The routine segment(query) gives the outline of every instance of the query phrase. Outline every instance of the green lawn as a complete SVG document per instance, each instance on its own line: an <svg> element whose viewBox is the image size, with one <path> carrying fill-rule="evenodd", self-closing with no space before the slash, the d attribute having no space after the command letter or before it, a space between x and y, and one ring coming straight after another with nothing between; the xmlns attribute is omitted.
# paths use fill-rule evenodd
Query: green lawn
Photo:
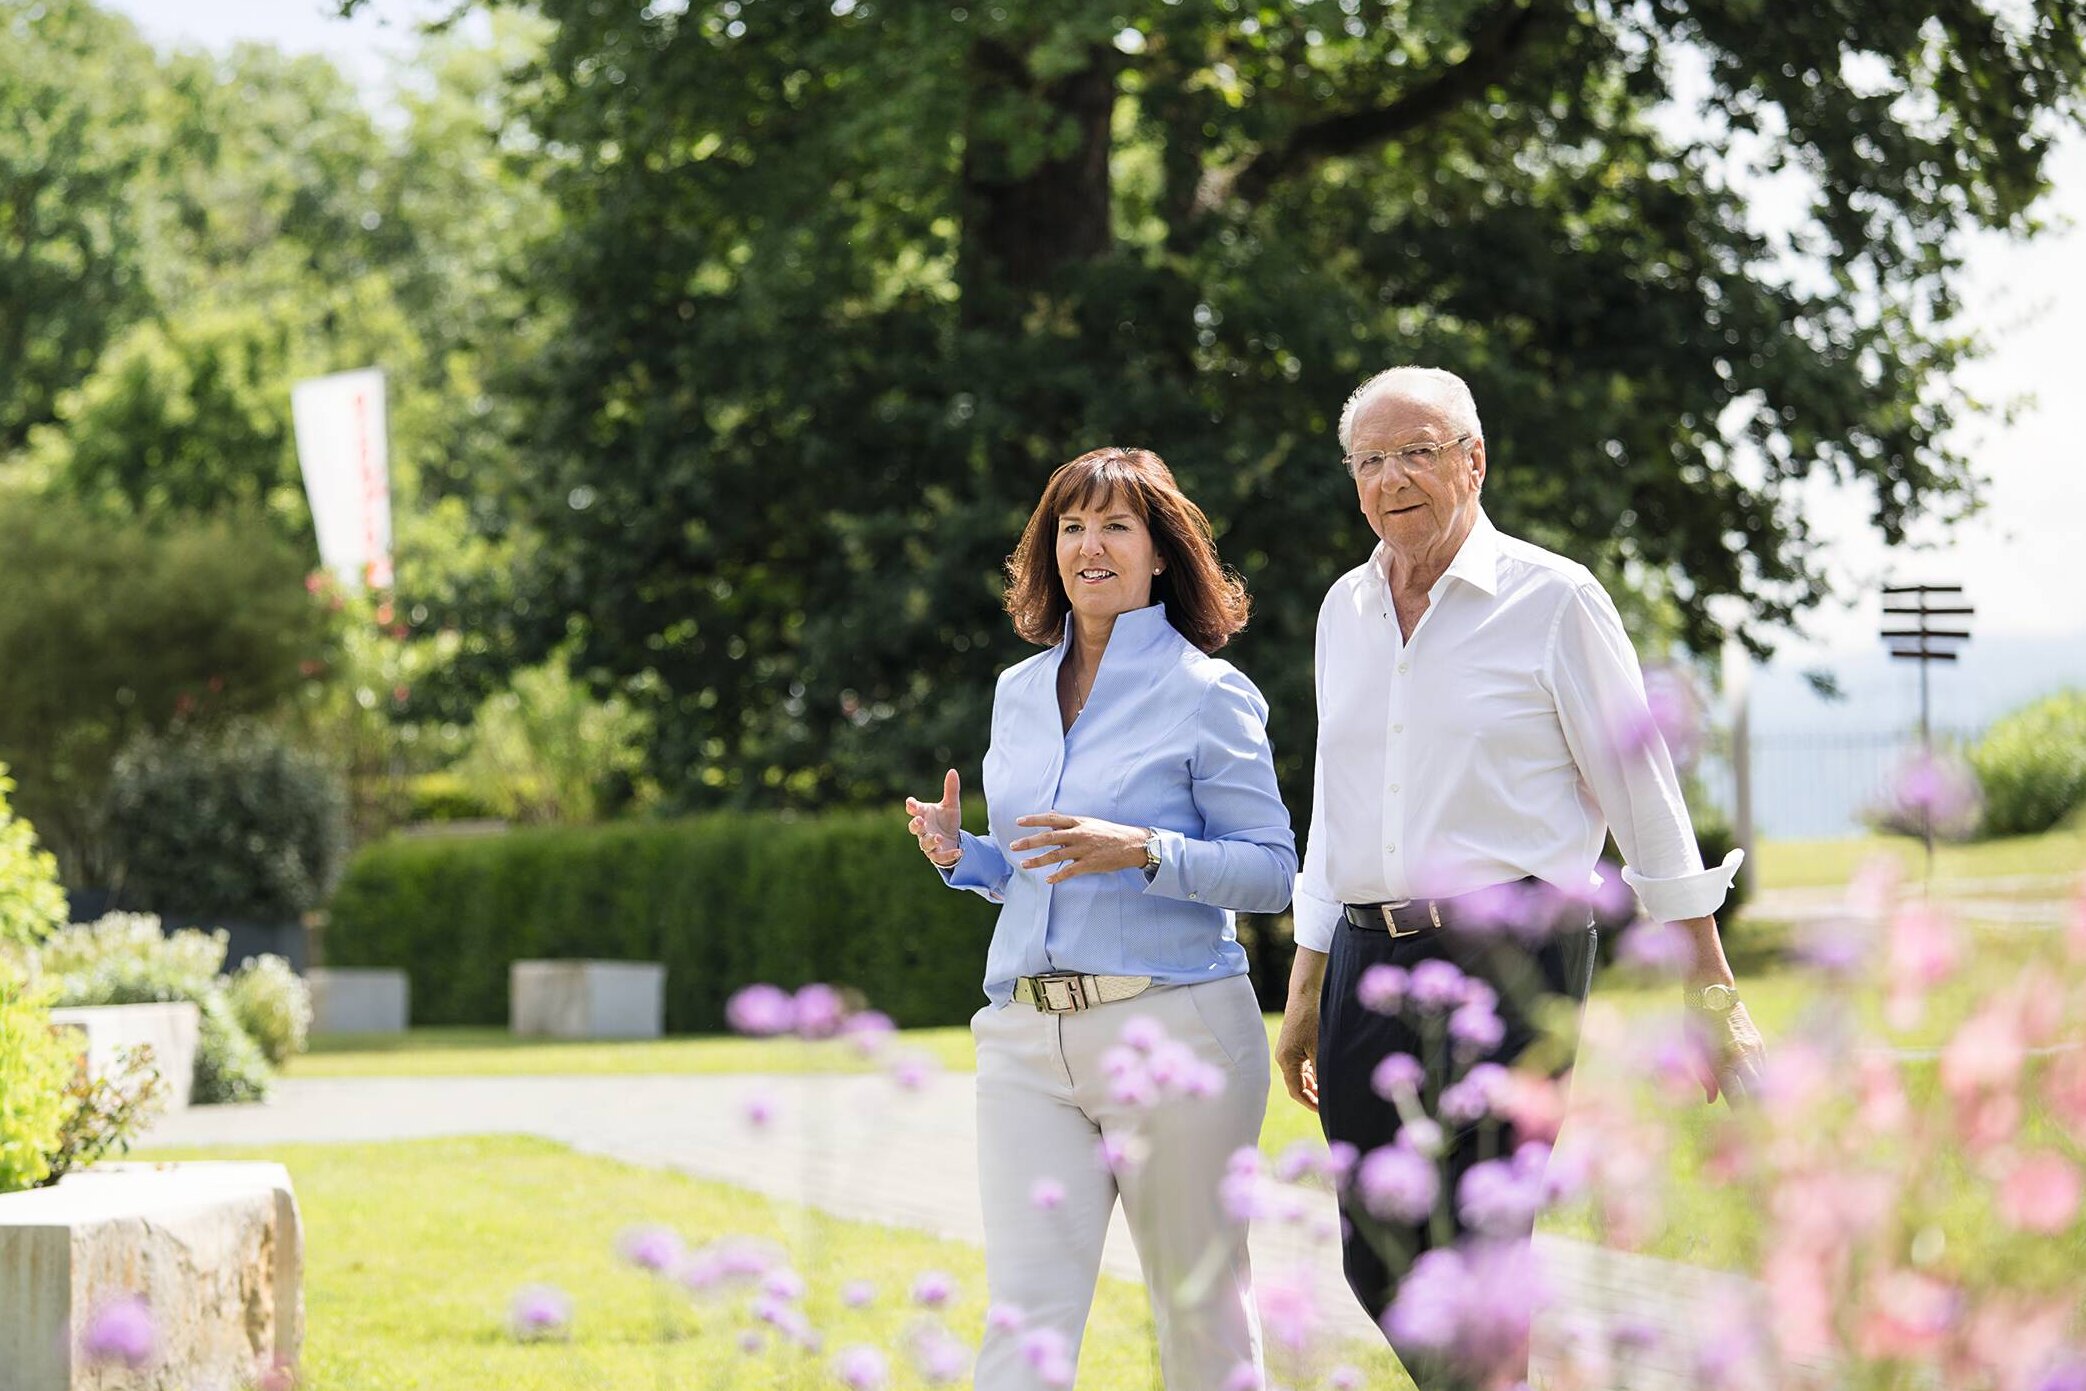
<svg viewBox="0 0 2086 1391"><path fill-rule="evenodd" d="M1895 836L1868 836L1828 840L1766 842L1759 847L1756 868L1761 889L1832 886L1846 883L1859 867L1878 856L1894 858L1914 878L1924 873L1924 851L1918 839ZM2061 827L2045 834L1958 845L1937 845L1934 871L1937 878L1991 878L2022 875L2077 876L2086 870L2086 817L2069 828Z"/></svg>
<svg viewBox="0 0 2086 1391"><path fill-rule="evenodd" d="M917 1275L932 1270L952 1276L959 1294L944 1318L953 1331L974 1348L985 1312L982 1258L977 1248L897 1229L833 1219L726 1186L591 1157L535 1139L496 1137L396 1143L155 1152L138 1158L266 1158L289 1166L305 1225L307 1341L303 1385L310 1391L535 1391L659 1386L698 1391L805 1391L837 1385L828 1368L834 1353L855 1343L878 1343L892 1359L895 1388L920 1387L899 1348L916 1313L905 1297ZM694 1243L740 1233L780 1240L810 1285L804 1309L826 1340L817 1358L773 1350L750 1360L737 1349L745 1301L701 1311L620 1262L613 1251L618 1234L634 1224L664 1224ZM1082 1353L1078 1384L1102 1389L1156 1387L1142 1287L1105 1279ZM505 1330L509 1300L520 1287L553 1284L576 1301L571 1341L520 1345ZM872 1282L878 1297L863 1311L844 1307L838 1291L855 1279ZM1370 1387L1393 1391L1411 1386L1379 1356Z"/></svg>

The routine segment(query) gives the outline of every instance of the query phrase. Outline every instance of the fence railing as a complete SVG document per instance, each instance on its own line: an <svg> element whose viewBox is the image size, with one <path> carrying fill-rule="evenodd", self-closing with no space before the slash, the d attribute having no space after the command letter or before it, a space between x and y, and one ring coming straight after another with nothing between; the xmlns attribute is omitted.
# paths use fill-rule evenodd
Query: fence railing
<svg viewBox="0 0 2086 1391"><path fill-rule="evenodd" d="M1865 813L1885 803L1901 770L1919 748L1916 729L1865 732L1756 733L1751 741L1752 792L1755 834L1761 838L1804 839L1860 834L1865 828ZM1695 773L1706 801L1729 816L1735 804L1735 782L1728 754L1705 756ZM1980 738L1980 729L1936 729L1936 749L1966 747Z"/></svg>

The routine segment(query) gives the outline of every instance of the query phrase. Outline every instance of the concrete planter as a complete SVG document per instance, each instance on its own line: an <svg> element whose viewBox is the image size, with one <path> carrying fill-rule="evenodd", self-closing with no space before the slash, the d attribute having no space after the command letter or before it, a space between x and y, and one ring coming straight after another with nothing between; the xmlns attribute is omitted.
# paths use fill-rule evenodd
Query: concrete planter
<svg viewBox="0 0 2086 1391"><path fill-rule="evenodd" d="M406 1031L409 1020L410 984L403 970L371 969L315 968L306 973L313 1007L311 1034L397 1033Z"/></svg>
<svg viewBox="0 0 2086 1391"><path fill-rule="evenodd" d="M199 1009L194 1003L184 1002L127 1005L59 1007L51 1011L52 1024L77 1028L86 1034L89 1070L98 1077L114 1072L118 1050L144 1042L153 1048L155 1063L167 1085L167 1110L185 1109L190 1102L199 1029Z"/></svg>
<svg viewBox="0 0 2086 1391"><path fill-rule="evenodd" d="M614 961L514 961L510 967L510 1029L516 1035L579 1039L656 1038L662 1035L665 968L661 964Z"/></svg>
<svg viewBox="0 0 2086 1391"><path fill-rule="evenodd" d="M52 1188L0 1195L0 1391L141 1391L145 1388L249 1385L261 1370L298 1367L304 1327L301 1222L287 1170L273 1163L196 1163L170 1165L106 1164L66 1178ZM141 1297L149 1307L155 1354L148 1365L134 1369L120 1362L92 1364L81 1345L98 1311L125 1297Z"/></svg>

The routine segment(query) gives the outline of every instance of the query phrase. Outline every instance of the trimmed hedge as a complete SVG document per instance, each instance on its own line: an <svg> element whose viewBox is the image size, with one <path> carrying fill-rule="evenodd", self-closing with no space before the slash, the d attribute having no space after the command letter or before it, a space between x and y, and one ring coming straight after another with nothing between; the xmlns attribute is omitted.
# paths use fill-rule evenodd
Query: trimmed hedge
<svg viewBox="0 0 2086 1391"><path fill-rule="evenodd" d="M983 1001L981 971L997 908L974 894L950 891L924 862L900 818L882 813L841 813L808 818L723 813L684 821L516 831L496 836L391 838L355 855L333 900L323 949L326 965L405 968L410 977L414 1023L500 1025L508 1020L508 965L516 959L567 958L659 961L666 965L665 1026L673 1034L722 1030L725 999L754 980L792 987L817 979L853 987L902 1026L963 1023Z"/></svg>

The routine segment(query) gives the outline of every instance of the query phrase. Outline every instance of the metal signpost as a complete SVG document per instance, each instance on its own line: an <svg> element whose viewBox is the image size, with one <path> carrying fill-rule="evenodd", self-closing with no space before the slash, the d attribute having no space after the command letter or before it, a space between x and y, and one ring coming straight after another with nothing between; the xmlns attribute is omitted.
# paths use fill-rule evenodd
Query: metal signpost
<svg viewBox="0 0 2086 1391"><path fill-rule="evenodd" d="M1918 661L1920 677L1920 746L1930 777L1934 768L1930 713L1929 664L1936 661L1955 662L1958 658L1957 644L1969 640L1968 621L1975 609L1960 602L1963 592L1961 584L1884 586L1883 590L1885 623L1880 635L1889 643L1891 658ZM1921 826L1929 879L1932 873L1933 853L1932 794L1921 797ZM1936 620L1945 621L1949 626L1933 627Z"/></svg>

